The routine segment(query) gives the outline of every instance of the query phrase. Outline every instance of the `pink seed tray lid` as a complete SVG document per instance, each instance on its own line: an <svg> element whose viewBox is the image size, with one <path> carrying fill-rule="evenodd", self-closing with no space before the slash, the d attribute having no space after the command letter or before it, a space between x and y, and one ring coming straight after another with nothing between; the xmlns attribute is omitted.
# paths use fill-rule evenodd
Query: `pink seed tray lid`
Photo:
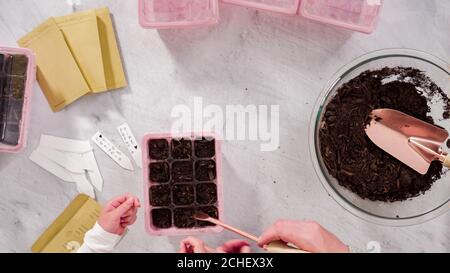
<svg viewBox="0 0 450 273"><path fill-rule="evenodd" d="M174 221L174 211L178 208L195 208L195 210L205 207L217 207L218 219L223 221L223 212L224 208L223 201L222 162L221 143L219 138L213 133L198 133L178 134L162 133L160 134L146 134L142 140L143 179L144 188L145 228L150 235L163 236L186 236L212 232L219 232L223 230L222 227L216 226L181 228L176 227ZM214 160L216 167L216 178L212 181L198 181L195 172L195 167L193 167L193 181L179 183L173 182L171 177L168 183L160 183L151 181L150 176L150 164L157 162L168 162L169 166L174 162L189 161L192 160L194 165L200 160ZM152 206L150 202L150 187L158 185L167 185L172 188L172 186L181 184L188 185L193 184L195 199L194 204L182 206L175 205L172 196L170 206L165 205L161 207ZM212 204L199 204L197 201L197 185L202 184L211 184L211 182L215 183L217 190L217 201ZM178 140L182 139L187 140L191 140L191 148L192 146L191 158L187 159L174 159L172 153L172 139ZM200 139L204 137L209 140L214 139L215 154L211 157L197 157L194 145L194 140ZM149 144L151 140L167 140L169 153L166 159L157 160L150 158L150 151ZM153 224L152 211L161 208L171 211L171 226L168 228L158 228ZM172 171L170 167L170 176L172 176Z"/></svg>
<svg viewBox="0 0 450 273"><path fill-rule="evenodd" d="M0 46L0 53L2 54L13 55L18 54L25 55L28 59L25 84L23 101L22 108L22 114L20 119L19 130L19 137L17 145L8 145L0 142L0 152L13 153L17 153L23 150L26 146L27 142L27 138L28 128L31 106L30 104L32 95L32 91L35 80L36 70L35 60L35 56L31 50L23 48L18 48L4 47Z"/></svg>
<svg viewBox="0 0 450 273"><path fill-rule="evenodd" d="M252 8L264 10L268 11L281 13L295 15L299 9L300 0L222 0L223 2Z"/></svg>
<svg viewBox="0 0 450 273"><path fill-rule="evenodd" d="M145 28L154 28L161 29L197 26L213 25L218 23L219 17L219 0L139 0L139 21L141 26Z"/></svg>
<svg viewBox="0 0 450 273"><path fill-rule="evenodd" d="M366 33L370 33L374 31L377 25L378 17L383 1L381 0L302 0L300 7L300 14L309 19L328 24L349 29L355 31Z"/></svg>

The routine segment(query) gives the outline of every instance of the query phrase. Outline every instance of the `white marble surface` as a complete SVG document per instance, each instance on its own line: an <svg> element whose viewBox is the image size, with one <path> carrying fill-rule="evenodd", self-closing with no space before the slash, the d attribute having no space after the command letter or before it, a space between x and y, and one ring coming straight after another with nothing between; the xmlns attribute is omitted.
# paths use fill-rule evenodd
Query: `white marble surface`
<svg viewBox="0 0 450 273"><path fill-rule="evenodd" d="M171 30L159 31L142 29L137 22L137 1L101 0L83 0L82 10L107 5L113 13L129 83L126 89L83 98L59 113L52 113L38 86L34 90L28 148L19 155L0 154L0 252L27 252L36 238L77 194L73 184L64 183L31 162L28 157L37 144L41 133L83 139L89 138L100 129L125 151L115 127L124 121L128 122L139 139L144 133L169 131L171 122L170 113L173 106L182 103L192 105L192 96L202 96L205 103L225 104L280 104L280 131L281 141L280 149L274 152L259 152L259 142L228 141L223 144L225 201L225 217L229 223L258 234L276 218L315 219L334 232L347 243L363 249L370 240L379 241L384 252L450 252L450 214L444 215L425 224L400 228L376 226L357 218L344 210L326 193L315 174L309 157L308 134L309 119L314 103L325 83L339 67L360 55L373 50L391 47L408 47L430 52L446 60L450 61L450 0L404 0L386 1L377 30L371 36L314 23L298 17L290 17L221 4L221 20L219 26L203 29ZM0 0L0 45L16 46L16 40L48 17L66 14L72 11L63 0ZM118 168L116 164L96 148L95 153L105 180L104 191L97 194L102 202L127 190L143 198L141 171L129 172ZM144 232L142 209L138 221L116 250L128 252L171 252L177 249L180 238L151 237ZM235 237L228 232L201 236L209 243L214 244Z"/></svg>

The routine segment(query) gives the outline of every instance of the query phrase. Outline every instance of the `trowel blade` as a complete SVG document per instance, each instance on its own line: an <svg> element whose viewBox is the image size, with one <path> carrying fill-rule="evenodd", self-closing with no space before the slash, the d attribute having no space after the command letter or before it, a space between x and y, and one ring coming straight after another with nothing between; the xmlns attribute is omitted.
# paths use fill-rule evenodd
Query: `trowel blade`
<svg viewBox="0 0 450 273"><path fill-rule="evenodd" d="M418 172L422 174L426 174L432 161L437 160L442 155L441 146L447 139L449 135L447 131L443 129L405 114L399 111L388 109L377 109L372 111L372 120L366 129L366 133L371 140L378 146L402 162Z"/></svg>

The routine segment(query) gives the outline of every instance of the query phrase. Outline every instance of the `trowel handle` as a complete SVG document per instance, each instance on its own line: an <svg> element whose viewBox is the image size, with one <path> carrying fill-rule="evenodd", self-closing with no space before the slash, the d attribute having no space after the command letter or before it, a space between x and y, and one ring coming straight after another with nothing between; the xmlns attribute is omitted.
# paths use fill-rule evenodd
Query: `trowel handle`
<svg viewBox="0 0 450 273"><path fill-rule="evenodd" d="M450 154L448 155L447 155L443 163L444 166L448 168L450 168Z"/></svg>
<svg viewBox="0 0 450 273"><path fill-rule="evenodd" d="M299 249L294 246L291 246L282 241L274 241L276 242L272 242L264 247L267 252L272 253L309 253L309 252L302 250Z"/></svg>

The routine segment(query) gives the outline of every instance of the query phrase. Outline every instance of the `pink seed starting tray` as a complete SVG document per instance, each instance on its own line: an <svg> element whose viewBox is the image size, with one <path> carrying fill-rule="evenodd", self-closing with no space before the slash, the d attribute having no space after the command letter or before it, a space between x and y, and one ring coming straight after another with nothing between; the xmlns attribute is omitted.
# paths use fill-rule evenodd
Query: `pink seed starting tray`
<svg viewBox="0 0 450 273"><path fill-rule="evenodd" d="M223 216L223 203L221 146L214 134L198 133L181 135L163 134L148 134L144 136L142 141L143 153L143 166L145 210L145 224L147 232L152 235L164 236L193 235L208 232L222 232L222 227L212 225L203 221L198 221L193 218L194 213L200 211L206 213L212 217L221 220Z"/></svg>
<svg viewBox="0 0 450 273"><path fill-rule="evenodd" d="M305 17L316 21L349 29L355 31L366 33L372 33L376 27L378 17L382 4L382 0L302 0L300 7L300 14Z"/></svg>
<svg viewBox="0 0 450 273"><path fill-rule="evenodd" d="M31 96L36 73L35 60L35 56L30 50L22 48L0 47L0 152L17 153L26 147L27 137L27 130L29 117Z"/></svg>
<svg viewBox="0 0 450 273"><path fill-rule="evenodd" d="M217 24L219 19L219 0L139 0L139 20L142 27L147 28L156 28L160 29L171 28L195 26L200 26Z"/></svg>
<svg viewBox="0 0 450 273"><path fill-rule="evenodd" d="M269 11L295 15L298 11L300 0L222 0L223 2L228 3L234 4L242 6L265 10Z"/></svg>

